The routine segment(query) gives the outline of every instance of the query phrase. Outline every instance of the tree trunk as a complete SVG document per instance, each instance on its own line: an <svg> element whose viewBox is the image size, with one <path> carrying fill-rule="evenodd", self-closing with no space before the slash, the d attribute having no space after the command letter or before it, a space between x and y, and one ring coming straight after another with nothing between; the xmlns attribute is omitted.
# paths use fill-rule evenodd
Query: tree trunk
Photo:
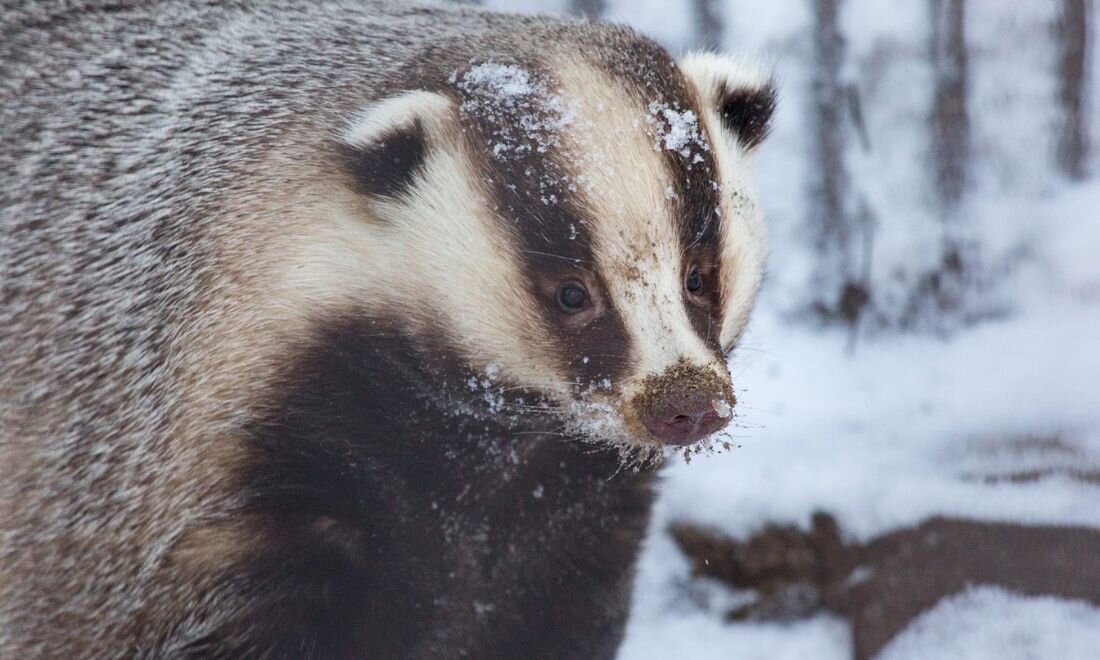
<svg viewBox="0 0 1100 660"><path fill-rule="evenodd" d="M846 45L839 25L839 13L842 0L813 0L814 20L813 44L814 58L811 96L812 172L810 179L809 223L819 251L818 286L828 299L822 302L825 312L836 311L837 302L835 298L847 283L857 279L854 256L856 235L848 205L850 183L845 161L848 93L841 77Z"/></svg>
<svg viewBox="0 0 1100 660"><path fill-rule="evenodd" d="M969 316L967 300L975 281L978 258L978 245L967 224L960 222L960 206L969 183L970 131L968 108L968 54L965 36L965 0L930 0L931 27L930 52L934 88L930 121L935 198L943 224L943 240L940 264L918 281L914 294L909 322L919 326L927 322L946 327Z"/></svg>
<svg viewBox="0 0 1100 660"><path fill-rule="evenodd" d="M1057 153L1058 165L1065 175L1074 180L1081 180L1086 177L1089 146L1088 105L1087 85L1089 65L1089 27L1092 9L1090 0L1062 0L1062 12L1058 26L1058 36L1060 49L1059 68L1059 102L1062 115L1062 121L1058 138Z"/></svg>
<svg viewBox="0 0 1100 660"><path fill-rule="evenodd" d="M570 12L574 14L586 17L592 19L598 19L602 17L606 11L606 0L571 0L570 5Z"/></svg>
<svg viewBox="0 0 1100 660"><path fill-rule="evenodd" d="M934 80L934 94L932 114L932 152L934 163L936 193L942 212L952 216L964 194L967 185L970 130L967 108L968 76L968 57L965 39L965 0L930 0L932 25L931 38L931 58Z"/></svg>
<svg viewBox="0 0 1100 660"><path fill-rule="evenodd" d="M722 9L722 2L718 0L694 0L693 7L696 30L696 46L701 49L714 50L721 50L723 43L724 23Z"/></svg>

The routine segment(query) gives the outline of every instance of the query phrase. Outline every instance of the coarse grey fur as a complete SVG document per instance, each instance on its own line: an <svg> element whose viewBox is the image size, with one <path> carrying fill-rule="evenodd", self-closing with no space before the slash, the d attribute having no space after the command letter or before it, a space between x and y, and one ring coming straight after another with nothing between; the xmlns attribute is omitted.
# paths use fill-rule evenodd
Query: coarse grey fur
<svg viewBox="0 0 1100 660"><path fill-rule="evenodd" d="M323 339L352 344L373 320L321 317L318 336L280 332L237 313L237 299L264 294L262 260L288 231L282 221L318 182L341 177L330 151L333 141L365 106L409 90L439 87L452 72L496 54L527 62L543 50L639 43L642 51L653 47L623 29L503 15L447 5L394 2L16 2L3 4L0 43L0 657L138 657L200 655L275 657L357 657L395 653L403 657L505 657L535 639L532 657L610 657L621 636L632 564L648 508L650 475L616 474L617 464L597 451L554 448L536 456L541 476L559 468L578 477L538 505L569 507L569 497L583 497L572 514L579 545L569 545L566 527L514 538L551 547L521 547L512 567L528 566L536 585L552 576L551 559L584 568L588 541L606 549L606 591L591 596L565 593L581 622L566 618L561 631L515 632L540 607L530 586L493 603L446 601L428 618L414 602L390 641L379 641L389 604L347 600L375 618L325 637L326 625L293 608L299 592L272 593L300 546L354 555L371 542L325 514L294 527L271 522L278 497L263 493L250 469L266 470L242 437L272 437L295 427L296 394L278 392L278 383L315 383L280 363L279 351L257 352L260 342L280 343L290 363L308 354L326 358ZM440 480L461 487L486 460L475 454L456 459ZM395 329L364 360L424 347ZM431 567L424 591L447 595L445 567ZM276 465L309 428L278 446L257 444ZM401 549L443 541L425 531L423 539L394 541ZM419 574L394 559L393 575L414 580ZM324 589L308 593L320 603L345 603ZM384 578L363 578L382 593L393 585ZM473 576L452 597L477 593ZM256 392L236 393L252 373ZM478 639L483 620L497 638ZM516 487L543 486L520 474ZM214 329L234 328L228 344ZM461 556L440 548L441 562ZM534 504L528 525L541 525ZM341 555L331 565L356 564Z"/></svg>

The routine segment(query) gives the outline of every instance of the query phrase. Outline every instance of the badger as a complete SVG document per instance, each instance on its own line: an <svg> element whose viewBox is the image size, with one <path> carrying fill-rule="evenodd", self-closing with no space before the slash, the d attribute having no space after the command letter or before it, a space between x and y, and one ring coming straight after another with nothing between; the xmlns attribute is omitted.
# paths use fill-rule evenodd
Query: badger
<svg viewBox="0 0 1100 660"><path fill-rule="evenodd" d="M645 534L657 466L671 448L699 447L731 421L735 398L726 358L745 329L763 271L765 233L754 187L753 154L768 130L776 94L768 74L740 60L711 53L677 58L628 28L417 2L17 1L3 7L0 80L0 653L1 657L510 658L610 658L624 634L636 553Z"/></svg>

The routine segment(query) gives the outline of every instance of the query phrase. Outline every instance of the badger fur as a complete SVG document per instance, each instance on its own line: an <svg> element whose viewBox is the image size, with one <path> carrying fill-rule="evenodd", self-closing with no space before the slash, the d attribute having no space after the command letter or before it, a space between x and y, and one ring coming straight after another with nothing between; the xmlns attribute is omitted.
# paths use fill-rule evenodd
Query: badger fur
<svg viewBox="0 0 1100 660"><path fill-rule="evenodd" d="M647 522L655 460L662 446L688 445L727 423L734 400L725 360L745 326L761 275L764 237L752 183L751 153L766 133L775 93L765 76L729 58L699 54L677 62L660 47L623 27L503 15L453 6L397 2L18 1L3 5L0 51L0 657L611 658L622 636L635 555Z"/></svg>

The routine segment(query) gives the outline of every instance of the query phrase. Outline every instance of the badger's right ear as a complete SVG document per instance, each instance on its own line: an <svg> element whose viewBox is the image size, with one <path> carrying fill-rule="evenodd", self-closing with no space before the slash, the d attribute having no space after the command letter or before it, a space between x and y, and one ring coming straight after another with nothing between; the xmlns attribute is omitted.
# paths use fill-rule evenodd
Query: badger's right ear
<svg viewBox="0 0 1100 660"><path fill-rule="evenodd" d="M353 189L364 195L394 199L407 195L413 188L422 174L433 143L433 138L452 111L452 101L443 95L425 91L412 91L380 101L369 106L352 118L338 140L342 163Z"/></svg>
<svg viewBox="0 0 1100 660"><path fill-rule="evenodd" d="M774 81L759 68L741 59L710 53L698 53L686 56L679 64L682 71L696 86L703 98L717 113L725 129L732 134L743 149L751 150L760 144L770 132L772 119L777 101L777 93Z"/></svg>

